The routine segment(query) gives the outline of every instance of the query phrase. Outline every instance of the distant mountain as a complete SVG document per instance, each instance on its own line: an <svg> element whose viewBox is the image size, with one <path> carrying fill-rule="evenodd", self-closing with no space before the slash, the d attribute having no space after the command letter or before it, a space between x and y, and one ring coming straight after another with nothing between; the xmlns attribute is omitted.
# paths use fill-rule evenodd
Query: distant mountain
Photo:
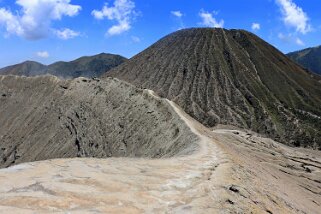
<svg viewBox="0 0 321 214"><path fill-rule="evenodd" d="M321 75L321 46L316 46L318 47L309 48L302 50L294 52L288 53L287 56L305 68L311 71L320 75Z"/></svg>
<svg viewBox="0 0 321 214"><path fill-rule="evenodd" d="M318 81L319 77L303 69L275 48L252 33L242 30L231 30L208 28L184 29L169 35L159 41L121 65L104 75L115 77L131 83L139 87L151 89L159 95L175 102L189 114L208 127L213 127L219 124L231 125L257 132L281 142L292 145L321 148L321 85Z"/></svg>
<svg viewBox="0 0 321 214"><path fill-rule="evenodd" d="M18 64L10 66L0 69L0 74L5 75L9 75L26 76L34 76L45 70L47 66L44 65L37 62L31 61L25 61L25 62Z"/></svg>
<svg viewBox="0 0 321 214"><path fill-rule="evenodd" d="M69 62L57 62L49 65L45 72L56 76L60 76L70 78L74 78L82 76L83 77L97 77L108 71L112 68L116 67L126 61L126 58L118 55L108 54L103 53L94 56L90 56L82 57L73 61Z"/></svg>
<svg viewBox="0 0 321 214"><path fill-rule="evenodd" d="M0 69L0 74L5 75L31 76L32 76L49 74L64 78L74 78L82 76L83 77L96 77L100 76L104 73L126 61L126 58L118 55L108 54L102 53L97 55L92 56L88 56L82 57L73 61L67 62L60 61L47 66L39 63L38 62L28 61L18 64L10 66Z"/></svg>

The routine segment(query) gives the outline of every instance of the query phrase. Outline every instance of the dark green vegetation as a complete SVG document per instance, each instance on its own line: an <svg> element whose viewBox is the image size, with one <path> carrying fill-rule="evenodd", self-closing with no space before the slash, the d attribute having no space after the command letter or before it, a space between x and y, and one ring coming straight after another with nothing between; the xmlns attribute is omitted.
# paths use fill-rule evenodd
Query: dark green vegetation
<svg viewBox="0 0 321 214"><path fill-rule="evenodd" d="M31 76L42 75L49 74L64 78L89 77L97 77L126 61L126 58L118 55L108 54L103 53L94 56L82 57L73 61L69 62L57 62L47 66L36 62L28 61L16 65L10 66L0 69L0 74L6 75Z"/></svg>
<svg viewBox="0 0 321 214"><path fill-rule="evenodd" d="M238 127L252 130L286 144L306 147L321 148L321 84L317 81L317 77L303 69L275 48L253 34L242 30L231 30L203 28L201 29L188 29L179 31L167 36L126 62L106 74L129 82L139 87L151 89L160 95L174 101L193 117L207 126L212 127L218 124L234 125Z"/></svg>
<svg viewBox="0 0 321 214"><path fill-rule="evenodd" d="M321 75L321 46L316 46L318 47L309 48L302 50L290 53L287 54L288 57L310 71L318 74Z"/></svg>

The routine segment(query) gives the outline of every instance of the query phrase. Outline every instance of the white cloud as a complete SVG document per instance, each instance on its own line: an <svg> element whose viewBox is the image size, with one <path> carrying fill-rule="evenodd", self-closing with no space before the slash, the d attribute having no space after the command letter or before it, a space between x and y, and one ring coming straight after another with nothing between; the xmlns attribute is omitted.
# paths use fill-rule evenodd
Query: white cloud
<svg viewBox="0 0 321 214"><path fill-rule="evenodd" d="M261 30L260 29L261 27L259 23L252 23L252 26L251 27L253 31Z"/></svg>
<svg viewBox="0 0 321 214"><path fill-rule="evenodd" d="M297 32L299 32L303 34L305 34L311 31L311 26L309 23L309 18L305 12L291 0L277 0L275 1L279 4L283 16L282 19L286 26L293 27L295 28Z"/></svg>
<svg viewBox="0 0 321 214"><path fill-rule="evenodd" d="M36 53L38 57L44 58L48 58L49 57L49 53L46 51L40 51Z"/></svg>
<svg viewBox="0 0 321 214"><path fill-rule="evenodd" d="M70 4L70 0L17 0L16 4L20 6L21 10L16 13L11 12L11 11L4 8L0 8L0 25L4 26L8 35L12 34L31 40L35 40L43 38L47 36L51 31L51 22L54 20L61 20L63 16L68 16L72 17L77 15L81 9L81 6L75 5Z"/></svg>
<svg viewBox="0 0 321 214"><path fill-rule="evenodd" d="M132 41L136 43L139 43L141 41L139 37L135 36L131 36Z"/></svg>
<svg viewBox="0 0 321 214"><path fill-rule="evenodd" d="M108 29L107 34L111 36L116 35L118 35L129 30L131 27L132 22L136 15L136 12L134 11L135 7L135 3L133 1L129 0L115 0L114 5L110 7L106 3L105 6L101 9L103 10L94 10L93 9L92 14L96 19L101 20L105 18L105 17L109 20L113 20L117 22L118 23L114 25Z"/></svg>
<svg viewBox="0 0 321 214"><path fill-rule="evenodd" d="M13 33L18 35L22 35L24 30L23 29L20 24L19 20L9 11L3 8L0 8L0 26L3 25L5 26L7 34L13 34Z"/></svg>
<svg viewBox="0 0 321 214"><path fill-rule="evenodd" d="M179 26L177 29L178 30L183 29L184 27L183 17L183 13L180 11L171 11L171 15L175 17L175 23L176 21Z"/></svg>
<svg viewBox="0 0 321 214"><path fill-rule="evenodd" d="M303 41L299 38L295 38L297 39L295 41L297 45L304 46L305 45Z"/></svg>
<svg viewBox="0 0 321 214"><path fill-rule="evenodd" d="M282 42L286 43L290 43L295 44L301 46L305 46L305 43L299 38L292 34L291 33L286 35L282 33L280 33L279 32L278 37Z"/></svg>
<svg viewBox="0 0 321 214"><path fill-rule="evenodd" d="M171 13L172 15L177 17L180 18L184 15L180 12L182 11L171 11Z"/></svg>
<svg viewBox="0 0 321 214"><path fill-rule="evenodd" d="M224 20L220 20L219 23L213 16L213 15L217 15L217 12L210 13L205 11L201 10L199 14L199 15L202 19L202 23L201 24L208 27L221 28L223 28L224 24Z"/></svg>
<svg viewBox="0 0 321 214"><path fill-rule="evenodd" d="M284 33L279 33L278 36L278 38L284 42L289 42L290 38L290 37L283 34Z"/></svg>
<svg viewBox="0 0 321 214"><path fill-rule="evenodd" d="M67 28L66 28L62 30L56 30L55 32L58 38L63 39L61 40L66 40L71 39L80 35L80 33Z"/></svg>

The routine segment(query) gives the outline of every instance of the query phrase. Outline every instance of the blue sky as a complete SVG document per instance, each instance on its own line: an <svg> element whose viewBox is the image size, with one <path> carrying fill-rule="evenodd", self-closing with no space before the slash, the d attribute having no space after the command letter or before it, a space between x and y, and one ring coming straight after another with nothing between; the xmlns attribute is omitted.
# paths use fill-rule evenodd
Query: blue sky
<svg viewBox="0 0 321 214"><path fill-rule="evenodd" d="M0 0L0 67L21 62L27 60L34 60L47 64L60 60L68 61L84 55L92 55L103 52L120 54L126 57L130 57L143 50L164 36L181 28L198 27L223 27L229 29L243 29L253 32L285 53L296 50L321 44L321 4L320 0L244 0L240 1L230 0L120 0Z"/></svg>

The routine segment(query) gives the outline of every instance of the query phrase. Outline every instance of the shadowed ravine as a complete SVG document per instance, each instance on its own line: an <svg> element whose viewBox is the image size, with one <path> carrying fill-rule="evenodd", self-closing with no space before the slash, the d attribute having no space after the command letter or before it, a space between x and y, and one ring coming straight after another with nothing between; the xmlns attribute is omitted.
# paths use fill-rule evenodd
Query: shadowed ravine
<svg viewBox="0 0 321 214"><path fill-rule="evenodd" d="M269 139L258 137L255 133L218 127L220 129L210 130L190 117L171 101L158 98L154 92L145 90L145 96L157 100L167 107L173 118L178 117L182 127L186 127L185 132L193 136L189 142L194 145L199 145L198 149L181 156L179 152L165 158L157 159L112 157L107 159L80 158L72 159L57 159L30 163L26 163L0 170L0 211L7 213L18 213L50 212L63 213L68 212L101 213L238 213L318 213L321 202L320 188L321 172L320 151L298 150L277 143Z"/></svg>

